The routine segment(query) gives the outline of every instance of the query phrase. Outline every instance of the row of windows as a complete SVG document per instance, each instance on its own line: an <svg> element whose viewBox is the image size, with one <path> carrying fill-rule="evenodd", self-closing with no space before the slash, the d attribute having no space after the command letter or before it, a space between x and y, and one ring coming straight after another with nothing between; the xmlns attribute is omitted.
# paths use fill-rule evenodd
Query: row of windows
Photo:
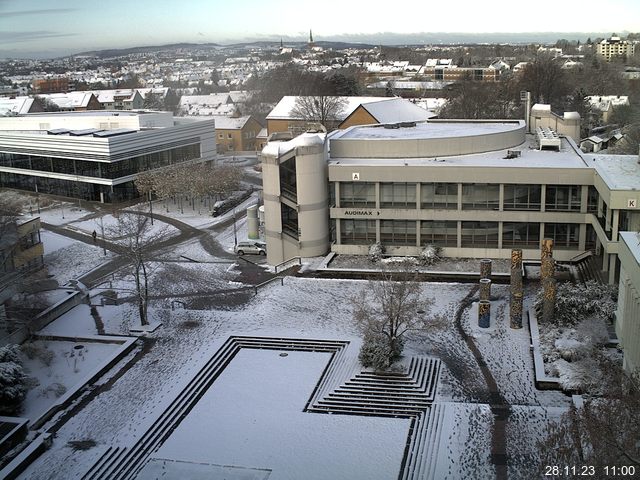
<svg viewBox="0 0 640 480"><path fill-rule="evenodd" d="M458 221L419 221L419 240L416 221L404 220L380 220L380 242L387 245L410 246L433 244L449 247L458 247ZM460 227L460 247L491 248L498 248L499 232L499 222L462 221ZM537 248L541 240L541 226L537 223L503 222L502 227L502 248L520 247ZM376 220L362 220L340 219L340 244L368 245L376 242ZM556 248L577 249L579 244L579 224L545 223L544 237L553 239ZM587 249L595 242L595 233L590 225L587 225Z"/></svg>
<svg viewBox="0 0 640 480"><path fill-rule="evenodd" d="M498 184L462 184L462 210L499 210L500 187ZM420 208L458 209L458 183L420 183ZM522 210L541 211L542 185L505 184L503 210ZM413 209L417 208L417 183L379 183L380 195L379 208L394 208ZM340 208L358 207L363 208L377 208L376 199L376 184L372 182L345 182L339 184L340 192ZM581 211L581 186L569 185L546 185L546 198L544 206L546 211ZM590 185L587 206L589 212L597 211L598 195L596 189ZM333 185L330 192L336 192Z"/></svg>
<svg viewBox="0 0 640 480"><path fill-rule="evenodd" d="M133 181L126 182L112 187L103 185L60 179L43 177L37 177L28 175L0 172L0 186L5 187L32 191L40 193L83 199L93 201L98 201L115 202L137 198L138 194Z"/></svg>
<svg viewBox="0 0 640 480"><path fill-rule="evenodd" d="M158 168L198 158L200 157L200 148L198 144L194 144L145 155L138 156L123 160L109 163L84 160L78 160L55 157L48 157L0 152L0 166L16 168L99 178L115 179L144 171Z"/></svg>

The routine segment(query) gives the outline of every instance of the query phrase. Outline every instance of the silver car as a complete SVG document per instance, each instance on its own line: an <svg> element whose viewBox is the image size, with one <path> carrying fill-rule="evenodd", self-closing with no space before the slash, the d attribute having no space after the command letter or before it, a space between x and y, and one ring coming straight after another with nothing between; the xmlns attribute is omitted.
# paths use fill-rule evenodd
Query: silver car
<svg viewBox="0 0 640 480"><path fill-rule="evenodd" d="M266 243L259 241L242 241L237 244L234 250L238 255L251 254L266 255Z"/></svg>

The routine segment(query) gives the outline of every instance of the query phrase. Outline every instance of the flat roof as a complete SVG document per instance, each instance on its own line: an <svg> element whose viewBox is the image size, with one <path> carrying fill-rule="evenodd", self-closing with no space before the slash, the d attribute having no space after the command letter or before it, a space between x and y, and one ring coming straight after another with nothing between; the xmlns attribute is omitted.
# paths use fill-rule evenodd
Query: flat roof
<svg viewBox="0 0 640 480"><path fill-rule="evenodd" d="M586 156L588 163L593 166L606 183L610 190L640 190L640 164L638 155L621 155L591 154Z"/></svg>
<svg viewBox="0 0 640 480"><path fill-rule="evenodd" d="M466 121L430 121L417 123L413 127L387 128L383 125L369 126L358 126L345 130L343 134L332 137L332 139L369 139L373 140L380 139L433 139L438 138L442 139L456 137L474 136L508 132L522 128L521 121L494 122L465 120Z"/></svg>
<svg viewBox="0 0 640 480"><path fill-rule="evenodd" d="M541 168L591 168L582 157L565 138L561 138L561 146L560 151L538 150L534 135L527 134L525 143L515 147L482 153L450 156L402 158L374 158L330 157L329 166L369 165L374 166L396 166L400 165L415 166L459 166ZM520 151L520 156L506 159L508 151Z"/></svg>

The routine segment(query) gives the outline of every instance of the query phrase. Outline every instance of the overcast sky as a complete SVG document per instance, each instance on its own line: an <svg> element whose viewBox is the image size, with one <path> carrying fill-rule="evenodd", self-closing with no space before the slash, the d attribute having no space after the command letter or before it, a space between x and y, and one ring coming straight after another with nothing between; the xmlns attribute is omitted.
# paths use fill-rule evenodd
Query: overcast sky
<svg viewBox="0 0 640 480"><path fill-rule="evenodd" d="M522 1L504 0L460 0L451 2L418 0L389 1L333 0L306 1L302 0L77 0L0 0L0 56L53 56L96 49L165 44L177 42L208 42L227 43L259 39L307 39L309 29L313 29L315 40L358 38L358 34L440 32L488 33L493 32L602 32L603 36L622 31L640 31L640 0L610 0L606 2L591 0Z"/></svg>

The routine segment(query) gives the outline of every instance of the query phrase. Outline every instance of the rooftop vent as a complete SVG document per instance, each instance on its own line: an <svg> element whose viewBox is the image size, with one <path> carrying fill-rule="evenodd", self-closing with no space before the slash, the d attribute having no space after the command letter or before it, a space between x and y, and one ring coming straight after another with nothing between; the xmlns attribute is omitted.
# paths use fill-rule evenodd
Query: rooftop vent
<svg viewBox="0 0 640 480"><path fill-rule="evenodd" d="M512 159L520 157L522 152L519 150L507 150L507 155L503 158L506 159Z"/></svg>
<svg viewBox="0 0 640 480"><path fill-rule="evenodd" d="M540 150L545 149L549 149L559 151L561 147L561 140L557 133L550 128L546 128L538 127L536 133L536 138L538 146Z"/></svg>

